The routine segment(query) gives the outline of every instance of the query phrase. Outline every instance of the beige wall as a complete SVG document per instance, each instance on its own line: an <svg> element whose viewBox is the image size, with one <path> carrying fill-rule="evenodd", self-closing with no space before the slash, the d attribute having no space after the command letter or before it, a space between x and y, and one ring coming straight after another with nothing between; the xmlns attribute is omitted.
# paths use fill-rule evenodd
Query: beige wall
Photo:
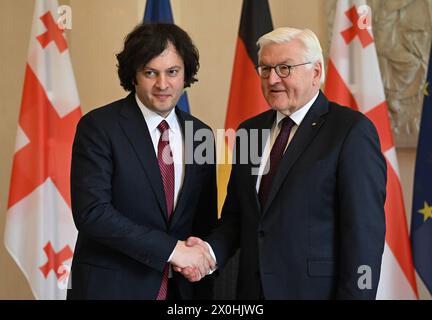
<svg viewBox="0 0 432 320"><path fill-rule="evenodd" d="M121 49L123 38L141 18L144 10L145 0L64 0L60 4L69 4L73 11L73 29L67 32L69 45L83 112L85 113L92 109L124 96L117 79L115 54ZM1 41L0 60L0 253L0 299L31 299L32 295L24 278L4 248L3 243L3 235L10 174L26 59L33 9L33 1L25 0L0 0L0 37ZM171 0L176 22L190 33L200 51L201 59L201 69L199 75L199 82L189 89L189 96L192 113L206 122L214 129L223 128L228 97L232 66L242 0ZM324 12L324 1L316 0L269 0L275 27L286 25L297 27L307 27L316 32L322 43L325 52L327 44L326 18ZM402 180L407 204L411 202L412 173L414 154L414 150L406 150L399 153Z"/></svg>

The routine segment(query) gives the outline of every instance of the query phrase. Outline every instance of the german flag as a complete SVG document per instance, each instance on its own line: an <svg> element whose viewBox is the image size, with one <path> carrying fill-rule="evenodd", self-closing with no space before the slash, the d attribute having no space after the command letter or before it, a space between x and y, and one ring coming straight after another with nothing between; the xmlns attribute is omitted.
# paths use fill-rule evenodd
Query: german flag
<svg viewBox="0 0 432 320"><path fill-rule="evenodd" d="M240 123L247 119L256 115L268 109L268 106L262 94L260 80L255 68L258 63L257 48L256 43L259 37L273 30L271 15L269 5L267 0L244 0L242 7L241 18L232 75L229 99L225 124L225 130L236 130ZM219 212L221 212L222 206L226 196L226 191L231 169L230 161L232 157L233 139L225 138L224 146L223 160L218 169L218 186Z"/></svg>

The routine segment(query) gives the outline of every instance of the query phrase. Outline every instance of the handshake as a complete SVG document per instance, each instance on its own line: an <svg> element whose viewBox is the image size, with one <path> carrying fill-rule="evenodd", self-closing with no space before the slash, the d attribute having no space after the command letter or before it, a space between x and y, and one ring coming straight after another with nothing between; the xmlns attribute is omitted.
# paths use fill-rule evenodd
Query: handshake
<svg viewBox="0 0 432 320"><path fill-rule="evenodd" d="M210 253L209 247L202 239L195 237L190 237L185 241L178 241L170 261L169 261L172 265L174 271L179 272L187 279L191 282L199 281L214 270L216 266L216 262L212 257Z"/></svg>

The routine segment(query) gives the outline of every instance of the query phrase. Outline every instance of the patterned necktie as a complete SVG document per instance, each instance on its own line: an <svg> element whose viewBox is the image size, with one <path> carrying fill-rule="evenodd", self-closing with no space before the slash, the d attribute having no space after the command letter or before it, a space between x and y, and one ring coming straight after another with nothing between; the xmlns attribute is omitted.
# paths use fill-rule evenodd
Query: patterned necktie
<svg viewBox="0 0 432 320"><path fill-rule="evenodd" d="M174 166L172 152L169 141L169 125L164 119L157 127L161 134L158 144L158 162L163 182L164 189L167 209L168 219L169 219L172 213L174 204ZM156 300L166 300L167 296L169 267L167 263L164 269L161 286Z"/></svg>
<svg viewBox="0 0 432 320"><path fill-rule="evenodd" d="M287 144L291 129L295 123L291 118L287 116L281 121L282 125L281 129L275 141L271 150L269 159L265 167L270 166L267 174L263 175L261 180L259 192L259 198L262 210L264 209L270 189L271 189L272 182L277 170Z"/></svg>

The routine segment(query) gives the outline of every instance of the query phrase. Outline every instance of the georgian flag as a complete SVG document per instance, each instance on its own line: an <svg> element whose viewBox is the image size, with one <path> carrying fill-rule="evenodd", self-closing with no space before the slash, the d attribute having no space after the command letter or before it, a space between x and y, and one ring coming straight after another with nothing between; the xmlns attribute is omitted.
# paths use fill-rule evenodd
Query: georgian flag
<svg viewBox="0 0 432 320"><path fill-rule="evenodd" d="M26 277L36 299L65 299L66 290L71 261L77 233L72 219L70 191L70 173L71 149L77 123L81 116L80 104L64 31L58 25L59 16L57 0L36 0L27 62L26 67L20 115L19 117L8 204L5 233L5 246Z"/></svg>

